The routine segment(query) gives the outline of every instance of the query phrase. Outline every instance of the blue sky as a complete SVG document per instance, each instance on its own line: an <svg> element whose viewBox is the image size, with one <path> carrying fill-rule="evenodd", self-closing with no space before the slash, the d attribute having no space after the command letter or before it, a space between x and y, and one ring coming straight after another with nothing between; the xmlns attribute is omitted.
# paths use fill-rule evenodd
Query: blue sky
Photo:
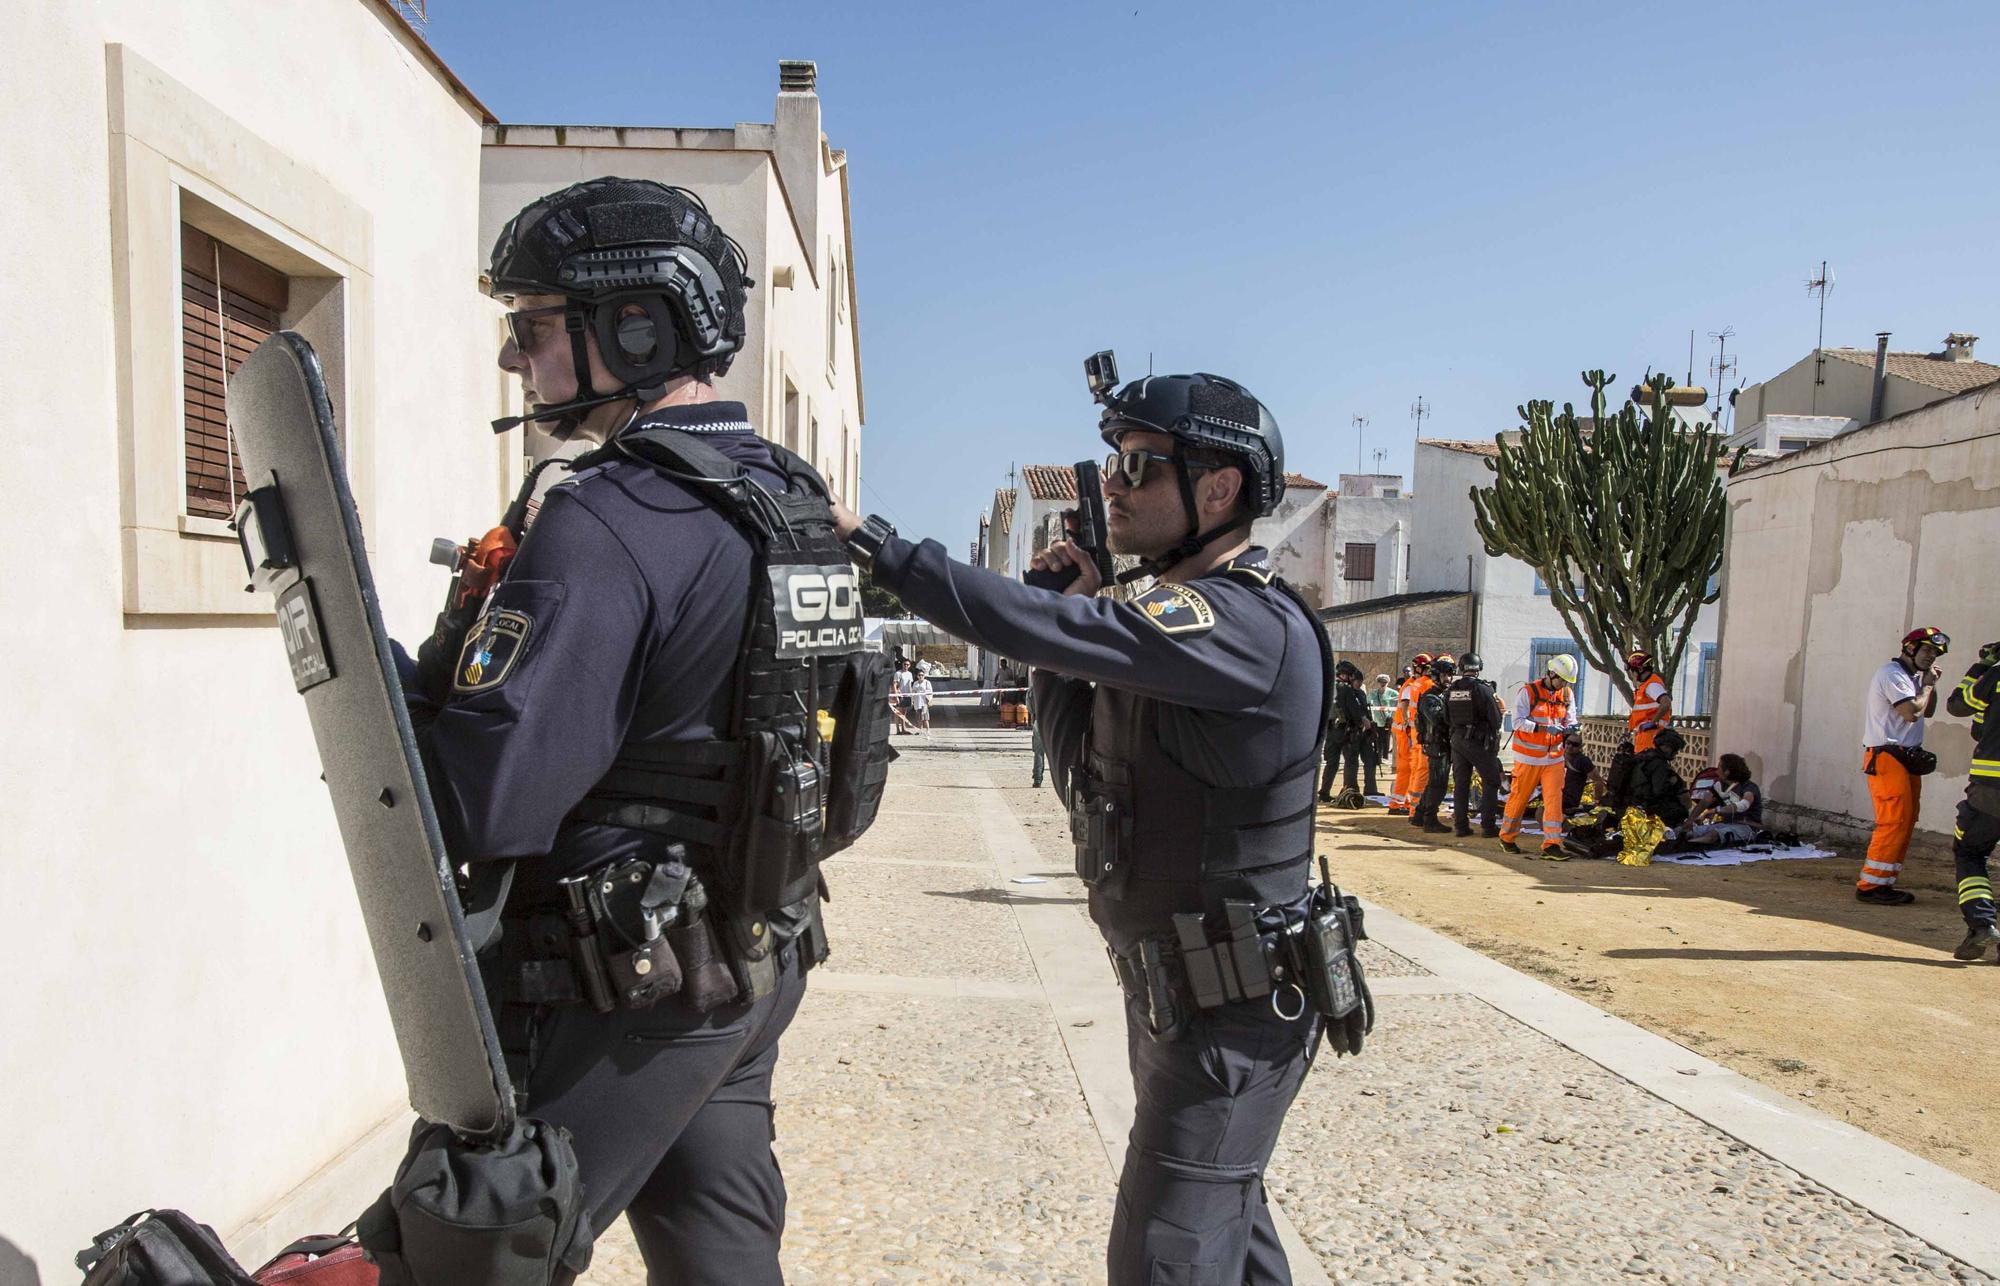
<svg viewBox="0 0 2000 1286"><path fill-rule="evenodd" d="M1979 356L2000 360L2000 76L2000 6L1989 4L1471 4L826 4L432 0L431 42L503 121L683 125L770 120L779 58L815 59L828 138L850 156L865 393L864 499L904 529L962 549L1009 466L1099 456L1081 359L1113 346L1125 374L1205 368L1241 380L1272 408L1286 434L1289 467L1329 483L1356 466L1355 414L1390 472L1408 470L1418 396L1432 407L1425 436L1483 437L1512 424L1523 399L1581 397L1577 371L1602 366L1629 383L1651 363L1685 380L1691 329L1699 384L1725 325L1740 379L1764 379L1810 351L1817 317L1803 283L1823 258L1834 266L1826 342L1867 347L1886 328L1897 348L1933 349L1950 329L1985 334Z"/></svg>

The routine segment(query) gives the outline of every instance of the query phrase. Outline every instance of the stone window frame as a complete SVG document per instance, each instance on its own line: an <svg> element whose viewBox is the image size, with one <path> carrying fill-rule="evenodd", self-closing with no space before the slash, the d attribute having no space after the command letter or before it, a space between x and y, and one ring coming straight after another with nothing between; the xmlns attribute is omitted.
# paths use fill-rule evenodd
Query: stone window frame
<svg viewBox="0 0 2000 1286"><path fill-rule="evenodd" d="M123 45L106 46L117 410L120 451L120 529L124 614L129 617L171 616L269 621L269 598L245 593L242 559L229 523L187 513L183 464L180 228L184 222L288 275L293 290L282 323L312 341L326 371L357 503L366 514L372 499L372 386L349 373L372 370L372 216L308 168Z"/></svg>

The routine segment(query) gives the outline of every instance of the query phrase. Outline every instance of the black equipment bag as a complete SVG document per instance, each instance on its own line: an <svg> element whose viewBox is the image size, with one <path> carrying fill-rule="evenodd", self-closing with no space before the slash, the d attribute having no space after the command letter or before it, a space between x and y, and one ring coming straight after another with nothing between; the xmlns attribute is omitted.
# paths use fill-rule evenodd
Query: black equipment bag
<svg viewBox="0 0 2000 1286"><path fill-rule="evenodd" d="M212 1229L177 1210L142 1210L95 1238L92 1245L75 1257L76 1266L84 1271L83 1286L255 1286L254 1280L226 1251Z"/></svg>
<svg viewBox="0 0 2000 1286"><path fill-rule="evenodd" d="M567 1286L590 1265L593 1235L588 1219L576 1158L567 1132L537 1120L518 1121L496 1142L469 1142L445 1126L420 1120L413 1130L410 1146L390 1188L361 1216L357 1226L359 1240L380 1271L381 1286Z"/></svg>
<svg viewBox="0 0 2000 1286"><path fill-rule="evenodd" d="M898 755L889 740L894 725L888 698L893 674L888 657L880 652L860 652L848 656L830 712L836 722L829 760L825 834L820 856L828 857L852 845L872 824L884 794L889 765Z"/></svg>
<svg viewBox="0 0 2000 1286"><path fill-rule="evenodd" d="M1912 777L1921 777L1929 774L1936 769L1938 760L1936 754L1920 746L1914 747L1891 743L1878 748L1898 760Z"/></svg>

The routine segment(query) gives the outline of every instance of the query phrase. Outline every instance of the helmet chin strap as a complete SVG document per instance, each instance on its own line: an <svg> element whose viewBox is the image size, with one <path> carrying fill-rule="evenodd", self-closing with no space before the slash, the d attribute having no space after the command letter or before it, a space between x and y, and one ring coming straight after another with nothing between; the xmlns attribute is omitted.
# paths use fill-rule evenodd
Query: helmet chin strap
<svg viewBox="0 0 2000 1286"><path fill-rule="evenodd" d="M1242 518L1227 522L1204 533L1200 531L1198 514L1191 478L1180 444L1176 441L1174 451L1179 488L1184 508L1188 518L1188 531L1181 541L1161 555L1141 562L1139 566L1119 576L1117 581L1122 584L1145 576L1159 576L1172 567L1194 556L1220 538L1247 525Z"/></svg>
<svg viewBox="0 0 2000 1286"><path fill-rule="evenodd" d="M592 381L584 337L588 313L573 303L565 313L565 327L570 339L573 369L577 382L577 396L566 402L541 408L529 414L498 419L492 422L492 430L497 434L524 423L554 421L549 430L551 436L560 441L569 441L581 426L585 413L599 406L625 400L633 401L635 414L644 403L660 396L663 390L631 384L614 393L597 395Z"/></svg>

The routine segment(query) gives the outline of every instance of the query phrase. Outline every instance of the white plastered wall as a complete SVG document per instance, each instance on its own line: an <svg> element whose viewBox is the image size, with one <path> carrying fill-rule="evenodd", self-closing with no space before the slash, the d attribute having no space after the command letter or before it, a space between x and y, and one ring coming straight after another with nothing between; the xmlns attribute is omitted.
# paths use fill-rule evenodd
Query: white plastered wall
<svg viewBox="0 0 2000 1286"><path fill-rule="evenodd" d="M1990 591L1990 552L2000 541L2000 389L1964 394L1844 436L1732 479L1723 604L1725 647L1717 710L1717 745L1746 755L1774 803L1798 806L1809 820L1862 827L1873 816L1861 769L1863 698L1872 672L1897 653L1901 635L1922 623L1950 633L1956 646L1943 667L1954 683L1983 643L2000 636L2000 599ZM1925 744L1939 755L1939 770L1924 780L1920 828L1948 836L1966 780L1971 744L1963 722L1945 715L1942 700Z"/></svg>
<svg viewBox="0 0 2000 1286"><path fill-rule="evenodd" d="M371 5L352 0L176 5L111 1L38 8L34 21L14 21L0 79L0 162L7 224L26 251L0 265L0 293L19 305L0 326L0 362L12 371L0 543L11 571L0 648L9 735L0 746L0 969L11 979L0 1044L6 1166L0 1174L0 1280L73 1281L69 1257L97 1231L143 1205L179 1204L226 1231L242 1226L404 1108L404 1083L308 729L268 612L243 592L234 542L180 523L178 221L187 191L265 258L320 274L293 291L337 385L363 517L392 628L426 630L444 582L424 560L431 535L489 526L507 478L491 434L490 309L473 290L479 118Z"/></svg>

